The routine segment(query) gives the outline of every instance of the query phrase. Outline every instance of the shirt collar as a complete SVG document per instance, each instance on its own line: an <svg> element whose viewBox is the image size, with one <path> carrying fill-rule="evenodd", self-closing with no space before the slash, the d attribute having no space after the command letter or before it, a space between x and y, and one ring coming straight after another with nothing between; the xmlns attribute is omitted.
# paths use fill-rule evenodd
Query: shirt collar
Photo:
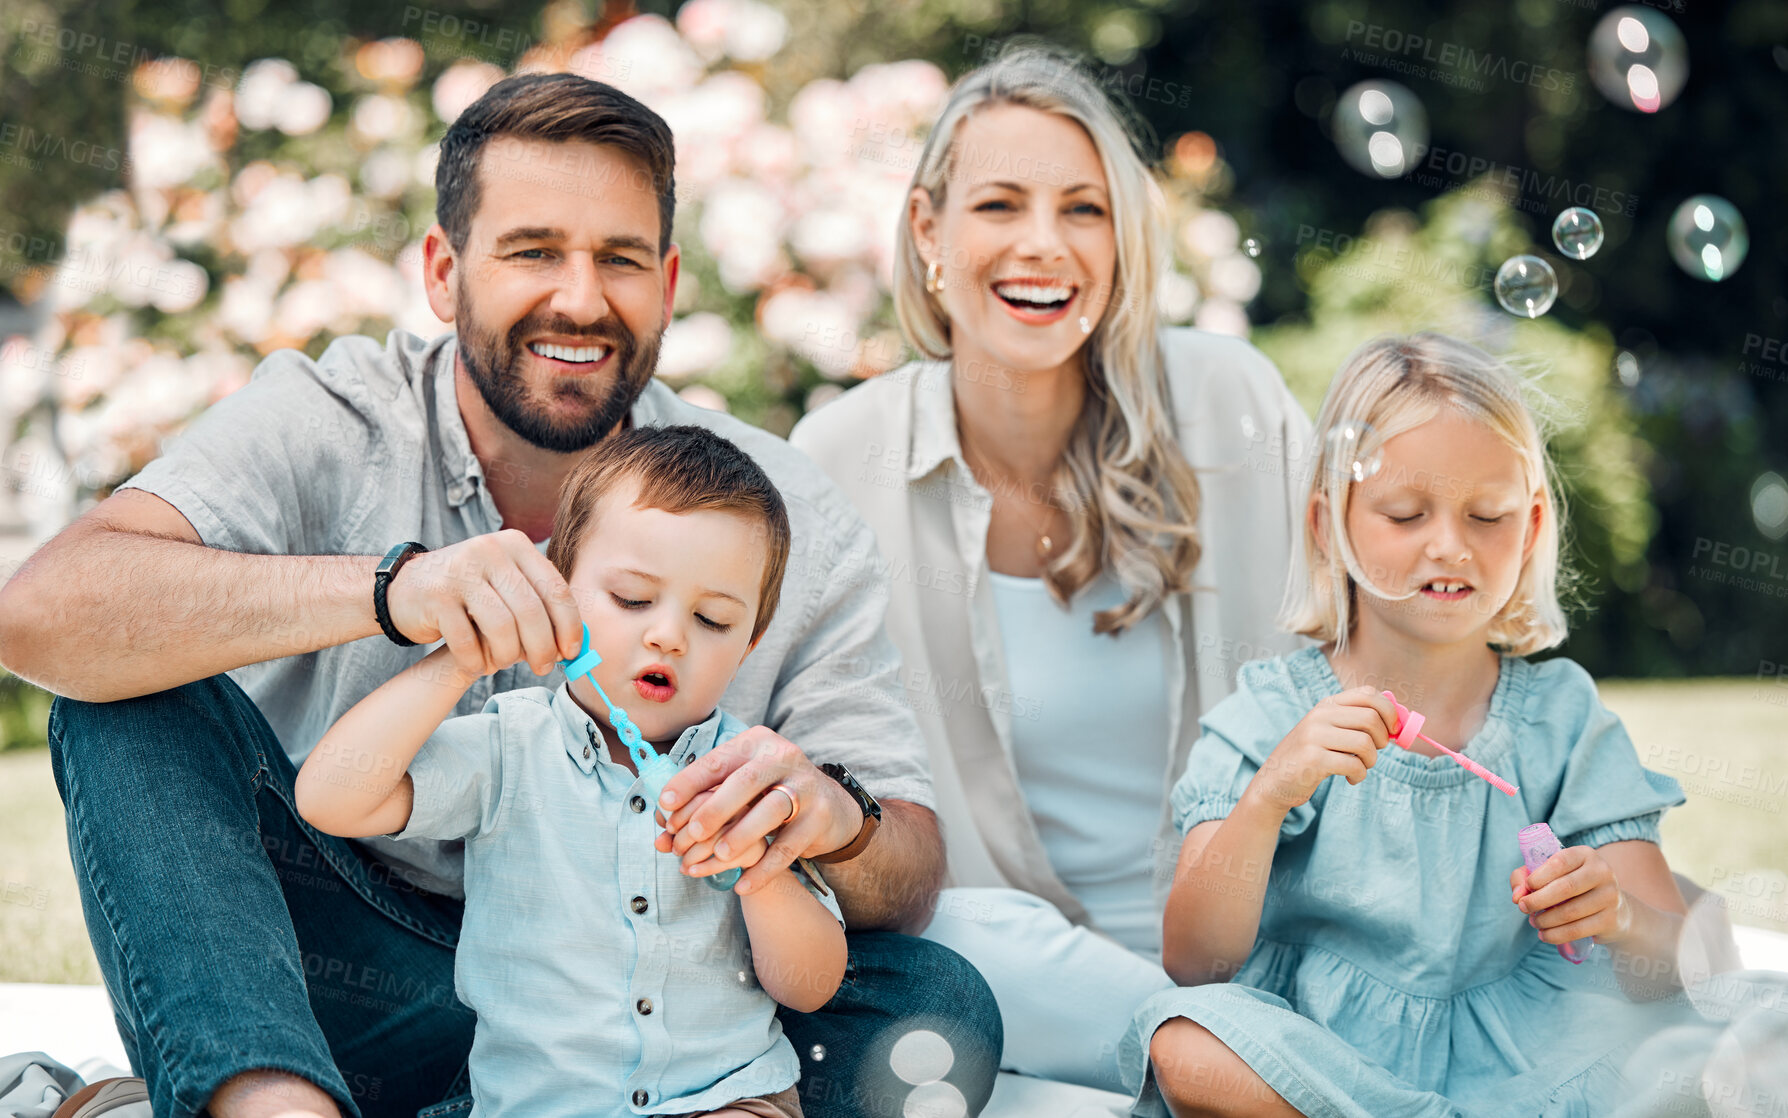
<svg viewBox="0 0 1788 1118"><path fill-rule="evenodd" d="M602 763L608 760L602 725L588 715L569 694L569 682L560 683L554 694L553 705L564 731L561 736L566 752L584 774L589 775ZM686 728L666 755L679 766L685 765L713 748L724 714L717 707L705 721Z"/></svg>
<svg viewBox="0 0 1788 1118"><path fill-rule="evenodd" d="M433 372L436 418L439 431L440 463L443 484L450 504L457 508L473 498L483 481L482 468L471 447L468 434L458 407L456 385L457 335L449 333L431 355L436 364Z"/></svg>
<svg viewBox="0 0 1788 1118"><path fill-rule="evenodd" d="M434 362L433 379L441 455L440 464L449 504L457 508L473 498L484 481L482 467L473 451L458 407L456 388L457 334L449 333L438 339L428 359ZM674 412L678 399L668 385L654 377L648 383L630 410L629 417L634 427L658 426L675 421Z"/></svg>
<svg viewBox="0 0 1788 1118"><path fill-rule="evenodd" d="M946 461L954 461L966 477L968 470L962 458L958 435L951 364L947 361L920 362L914 375L913 420L907 467L907 480L916 481L928 475Z"/></svg>

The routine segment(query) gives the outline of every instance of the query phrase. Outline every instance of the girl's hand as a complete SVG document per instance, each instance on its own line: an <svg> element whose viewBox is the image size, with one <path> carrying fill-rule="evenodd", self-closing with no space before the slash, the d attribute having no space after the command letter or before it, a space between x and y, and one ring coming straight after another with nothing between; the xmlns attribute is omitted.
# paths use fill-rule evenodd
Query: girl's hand
<svg viewBox="0 0 1788 1118"><path fill-rule="evenodd" d="M1632 913L1625 893L1620 889L1612 868L1596 849L1584 845L1562 849L1530 875L1524 866L1516 868L1510 875L1513 902L1529 917L1529 924L1538 929L1543 942L1557 945L1593 936L1598 942L1617 943L1631 933Z"/></svg>
<svg viewBox="0 0 1788 1118"><path fill-rule="evenodd" d="M1324 779L1337 774L1356 786L1375 763L1378 750L1386 746L1396 722L1396 711L1388 699L1367 685L1324 698L1280 742L1250 783L1250 790L1273 806L1288 811L1307 802Z"/></svg>

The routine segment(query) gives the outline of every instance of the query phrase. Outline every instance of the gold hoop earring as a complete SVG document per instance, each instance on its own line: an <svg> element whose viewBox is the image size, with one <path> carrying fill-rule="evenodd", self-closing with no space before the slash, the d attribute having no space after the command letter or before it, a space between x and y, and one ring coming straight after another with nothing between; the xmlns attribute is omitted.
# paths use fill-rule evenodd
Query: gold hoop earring
<svg viewBox="0 0 1788 1118"><path fill-rule="evenodd" d="M925 280L925 289L932 294L939 294L943 288L940 266L938 260L932 260L927 266Z"/></svg>

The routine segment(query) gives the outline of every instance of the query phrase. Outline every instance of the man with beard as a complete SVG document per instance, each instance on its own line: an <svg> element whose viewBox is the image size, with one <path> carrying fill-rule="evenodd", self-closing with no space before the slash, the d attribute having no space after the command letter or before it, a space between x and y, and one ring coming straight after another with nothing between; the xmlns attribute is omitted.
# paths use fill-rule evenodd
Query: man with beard
<svg viewBox="0 0 1788 1118"><path fill-rule="evenodd" d="M423 273L431 306L456 334L337 339L317 361L289 349L268 356L249 385L208 410L172 448L49 543L0 592L0 660L58 694L49 733L86 920L130 1058L161 1115L405 1115L463 1095L473 1019L454 996L453 962L462 906L459 844L327 837L306 825L293 808L294 769L338 715L442 640L464 663L524 661L475 685L456 713L476 713L490 694L532 684L579 650L582 625L568 586L542 554L561 482L579 456L620 426L695 423L712 428L750 452L784 494L794 536L779 615L721 700L752 727L674 778L663 802L683 862L720 864L774 830L774 847L742 880L746 890L803 856L824 863L848 923L851 966L840 994L819 1012L780 1018L803 1061L802 1101L808 1115L900 1115L912 1090L888 1066L893 1042L918 1028L942 1035L955 1055L947 1078L975 1114L991 1092L1000 1021L984 982L960 957L906 934L927 922L944 866L918 728L901 698L882 618L888 596L871 533L821 471L780 439L729 417L687 405L651 376L678 278L671 133L658 115L611 87L562 73L501 81L449 128L437 167L437 222L425 239ZM589 1100L588 1113L651 1114L656 1099L644 1085L625 1098ZM667 943L667 966L700 966L704 944ZM566 966L604 966L601 944ZM651 1002L639 1000L637 1027L653 1029Z"/></svg>

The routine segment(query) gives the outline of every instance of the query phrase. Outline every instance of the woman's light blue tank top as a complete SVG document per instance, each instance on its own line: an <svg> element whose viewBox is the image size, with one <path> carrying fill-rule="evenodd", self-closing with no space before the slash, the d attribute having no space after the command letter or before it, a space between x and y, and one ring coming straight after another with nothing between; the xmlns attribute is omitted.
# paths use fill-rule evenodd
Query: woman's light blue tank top
<svg viewBox="0 0 1788 1118"><path fill-rule="evenodd" d="M1016 772L1053 868L1100 928L1134 951L1159 958L1162 920L1153 900L1153 849L1164 807L1163 776L1170 756L1167 670L1172 661L1169 626L1159 609L1119 637L1093 634L1093 613L1123 603L1123 588L1106 572L1082 590L1065 611L1049 597L1043 581L990 572L1013 704L1012 739Z"/></svg>

